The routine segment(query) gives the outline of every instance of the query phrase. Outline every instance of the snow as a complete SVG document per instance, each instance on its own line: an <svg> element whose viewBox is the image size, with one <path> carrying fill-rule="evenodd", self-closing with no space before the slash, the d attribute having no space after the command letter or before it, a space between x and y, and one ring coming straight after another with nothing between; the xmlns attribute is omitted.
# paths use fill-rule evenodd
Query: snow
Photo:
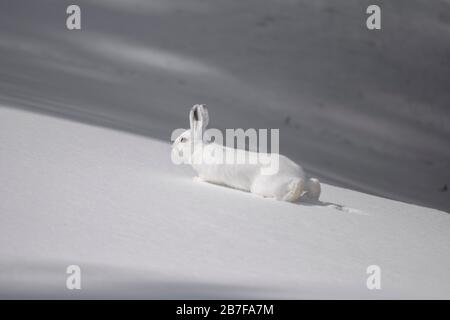
<svg viewBox="0 0 450 320"><path fill-rule="evenodd" d="M450 180L449 49L450 1L400 0L382 3L382 31L371 32L364 27L368 0L325 1L293 0L168 0L77 0L82 12L82 31L69 31L65 29L66 2L55 0L1 0L0 11L0 297L73 298L450 298L449 195L443 191ZM281 203L227 188L193 181L191 168L174 166L170 161L169 136L175 128L188 128L188 109L195 103L206 103L211 115L211 128L280 128L280 152L302 165L307 174L323 181L322 203ZM74 263L82 268L82 290L66 290L66 267ZM374 264L382 267L382 291L366 289L366 267Z"/></svg>
<svg viewBox="0 0 450 320"><path fill-rule="evenodd" d="M194 182L192 168L172 165L169 144L147 137L21 110L3 105L0 109L0 298L313 298L450 298L449 270L450 216L442 211L395 201L325 184L320 203L287 203L258 197L249 193L200 182ZM66 267L71 264L80 265L82 272L82 290L66 290ZM381 267L381 290L367 290L366 285L366 267L374 264Z"/></svg>
<svg viewBox="0 0 450 320"><path fill-rule="evenodd" d="M214 0L132 0L77 1L82 13L82 31L69 31L65 29L66 3L58 0L2 0L0 4L0 103L123 130L166 141L174 128L187 128L186 110L196 103L205 103L211 111L211 126L219 128L280 128L281 150L313 175L329 183L414 204L450 211L450 197L440 189L450 184L450 125L449 54L450 6L448 0L399 0L380 3L382 10L382 31L368 31L365 26L367 6L374 3L368 0L325 1L321 0Z"/></svg>

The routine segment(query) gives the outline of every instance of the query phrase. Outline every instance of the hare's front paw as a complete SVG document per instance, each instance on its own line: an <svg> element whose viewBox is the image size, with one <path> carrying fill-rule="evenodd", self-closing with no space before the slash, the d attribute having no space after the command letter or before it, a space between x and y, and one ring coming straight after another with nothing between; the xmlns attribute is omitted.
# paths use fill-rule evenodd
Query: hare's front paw
<svg viewBox="0 0 450 320"><path fill-rule="evenodd" d="M196 182L205 182L205 180L199 176L195 176L194 178L193 176L193 181Z"/></svg>

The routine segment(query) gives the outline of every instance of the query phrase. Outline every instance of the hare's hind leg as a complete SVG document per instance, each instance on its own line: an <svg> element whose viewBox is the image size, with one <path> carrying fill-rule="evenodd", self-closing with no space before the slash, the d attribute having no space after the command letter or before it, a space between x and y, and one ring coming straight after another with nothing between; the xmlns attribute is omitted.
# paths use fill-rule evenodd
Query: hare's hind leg
<svg viewBox="0 0 450 320"><path fill-rule="evenodd" d="M255 194L257 194L266 197L276 198L277 200L288 201L293 202L300 198L304 188L304 183L302 178L295 177L273 176L265 175L261 175L256 177L252 184L250 191Z"/></svg>
<svg viewBox="0 0 450 320"><path fill-rule="evenodd" d="M285 194L282 198L283 201L294 202L300 198L303 192L304 188L304 184L303 179L299 178L293 178L295 179L291 179L289 183L282 185L286 189L282 191Z"/></svg>
<svg viewBox="0 0 450 320"><path fill-rule="evenodd" d="M250 187L250 192L264 197L274 197L273 193L270 189L270 186L268 176L262 176L260 175L255 178Z"/></svg>

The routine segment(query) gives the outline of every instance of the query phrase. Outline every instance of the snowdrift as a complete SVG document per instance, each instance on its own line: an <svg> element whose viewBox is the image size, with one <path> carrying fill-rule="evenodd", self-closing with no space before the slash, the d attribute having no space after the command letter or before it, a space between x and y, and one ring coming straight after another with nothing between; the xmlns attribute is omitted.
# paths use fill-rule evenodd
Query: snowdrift
<svg viewBox="0 0 450 320"><path fill-rule="evenodd" d="M6 107L0 107L0 298L320 298L450 298L449 270L450 216L445 212L390 200L324 184L320 203L286 203L260 198L251 194L218 186L193 181L191 168L174 166L170 160L170 144L145 137ZM82 271L82 290L66 290L66 267L73 264L79 265ZM366 286L366 267L376 264L381 267L381 290L368 290Z"/></svg>
<svg viewBox="0 0 450 320"><path fill-rule="evenodd" d="M214 0L151 0L77 0L82 12L82 31L67 31L65 24L67 3L59 0L1 0L0 8L0 103L142 134L155 139L167 140L173 128L187 128L187 110L195 103L205 103L212 113L211 128L281 128L281 148L288 157L298 162L321 181L409 203L450 211L450 196L441 190L450 184L450 125L449 54L450 4L448 0L398 0L382 2L382 30L373 32L366 29L366 8L374 2L366 0L317 1L305 0Z"/></svg>

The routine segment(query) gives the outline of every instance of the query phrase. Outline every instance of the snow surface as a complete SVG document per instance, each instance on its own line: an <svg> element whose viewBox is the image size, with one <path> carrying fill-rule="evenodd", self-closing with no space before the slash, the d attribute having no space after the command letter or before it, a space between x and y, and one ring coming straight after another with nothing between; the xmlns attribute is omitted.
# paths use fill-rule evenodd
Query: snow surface
<svg viewBox="0 0 450 320"><path fill-rule="evenodd" d="M281 150L289 157L302 164L306 171L326 182L402 201L450 211L450 196L441 190L446 184L450 187L450 94L449 85L450 63L450 2L446 0L413 0L377 1L382 8L382 31L368 31L365 25L366 11L372 0L106 0L76 0L82 11L82 31L67 31L65 25L67 2L58 0L1 0L0 8L0 103L121 129L167 141L173 129L187 127L187 110L195 103L206 103L211 113L211 126L219 128L280 128Z"/></svg>
<svg viewBox="0 0 450 320"><path fill-rule="evenodd" d="M170 145L150 138L2 106L0 113L0 298L370 298L450 298L449 269L450 215L441 211L403 203L324 184L322 202L317 204L287 203L261 198L248 193L192 180L193 172L189 167L174 166L170 160ZM82 290L65 289L66 267L71 264L80 265L82 272ZM366 267L374 263L382 269L381 290L372 292L366 288Z"/></svg>

